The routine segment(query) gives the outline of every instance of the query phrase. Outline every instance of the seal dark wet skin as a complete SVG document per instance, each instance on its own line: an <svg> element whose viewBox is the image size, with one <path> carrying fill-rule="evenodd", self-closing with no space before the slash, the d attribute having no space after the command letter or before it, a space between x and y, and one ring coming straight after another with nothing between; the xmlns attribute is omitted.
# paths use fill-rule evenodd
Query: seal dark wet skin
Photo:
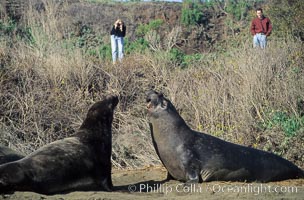
<svg viewBox="0 0 304 200"><path fill-rule="evenodd" d="M0 146L0 164L2 164L14 161L19 160L24 157L24 155L9 148L4 146Z"/></svg>
<svg viewBox="0 0 304 200"><path fill-rule="evenodd" d="M39 149L31 154L20 160L4 164L0 166L0 192L5 193L13 191L33 191L38 193L51 194L75 191L101 191L99 190L111 191L112 186L111 173L112 126L114 110L118 102L118 97L114 96L109 96L102 101L95 103L89 110L85 119L80 128L74 136L53 142Z"/></svg>
<svg viewBox="0 0 304 200"><path fill-rule="evenodd" d="M252 181L265 182L304 177L303 171L290 162L276 155L264 151L227 142L207 134L198 132L190 129L174 107L172 103L161 94L150 90L147 94L147 106L153 143L156 151L161 161L168 171L168 178L172 178L189 183L203 181Z"/></svg>

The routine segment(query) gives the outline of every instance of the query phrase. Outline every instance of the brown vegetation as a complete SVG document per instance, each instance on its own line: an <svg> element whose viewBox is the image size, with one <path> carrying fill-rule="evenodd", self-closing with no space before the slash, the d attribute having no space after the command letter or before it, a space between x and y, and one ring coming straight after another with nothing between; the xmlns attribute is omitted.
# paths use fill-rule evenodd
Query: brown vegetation
<svg viewBox="0 0 304 200"><path fill-rule="evenodd" d="M45 12L29 9L25 23L30 29L34 42L27 42L15 36L0 38L0 142L26 154L52 141L71 135L80 125L90 105L107 94L119 94L120 100L113 125L113 164L115 168L136 168L160 163L151 143L150 132L146 115L144 94L147 89L152 88L165 93L178 109L191 128L206 132L228 141L274 152L304 168L304 156L302 151L304 143L303 112L301 105L304 99L303 44L291 38L281 39L271 38L267 50L253 49L249 36L239 35L237 48L227 47L225 52L221 51L205 54L182 69L171 59L168 51L161 49L147 50L142 53L134 53L126 56L122 63L114 65L108 60L102 60L84 53L82 49L77 47L70 48L62 34L62 30L68 31L69 16L57 15L58 5L49 3ZM288 135L280 125L273 122L273 117L277 113L284 113L291 120L301 123L301 128Z"/></svg>

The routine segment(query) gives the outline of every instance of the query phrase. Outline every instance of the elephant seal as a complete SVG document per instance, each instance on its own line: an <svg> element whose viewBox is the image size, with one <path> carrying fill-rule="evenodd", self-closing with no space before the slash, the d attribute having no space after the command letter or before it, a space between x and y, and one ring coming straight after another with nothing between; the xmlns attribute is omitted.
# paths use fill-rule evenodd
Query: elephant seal
<svg viewBox="0 0 304 200"><path fill-rule="evenodd" d="M0 146L0 165L6 163L22 159L25 156L20 153L13 150L5 146Z"/></svg>
<svg viewBox="0 0 304 200"><path fill-rule="evenodd" d="M111 172L112 124L114 109L118 103L118 97L114 96L110 96L101 101L95 103L89 110L86 117L78 131L71 137L56 141L44 146L20 160L0 165L0 193L6 193L14 191L31 191L43 194L49 194L64 193L74 191L98 191L100 190L111 191L112 187Z"/></svg>
<svg viewBox="0 0 304 200"><path fill-rule="evenodd" d="M287 179L291 179L304 177L303 171L290 162L274 154L252 148L239 145L224 141L220 139L207 134L198 132L190 129L174 107L172 103L161 94L150 90L147 94L147 106L153 143L156 151L160 159L168 172L168 178L172 178L189 183L195 183L203 181L246 181L250 182L254 181L261 182L277 181Z"/></svg>

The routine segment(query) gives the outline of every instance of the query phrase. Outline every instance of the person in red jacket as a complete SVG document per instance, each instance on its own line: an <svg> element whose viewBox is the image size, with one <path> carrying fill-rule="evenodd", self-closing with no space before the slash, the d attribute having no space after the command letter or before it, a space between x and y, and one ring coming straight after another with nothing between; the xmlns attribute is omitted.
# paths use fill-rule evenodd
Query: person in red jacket
<svg viewBox="0 0 304 200"><path fill-rule="evenodd" d="M258 46L262 48L263 50L266 46L267 42L267 38L271 33L272 29L272 25L270 20L269 18L264 16L262 8L258 8L257 10L256 8L256 13L257 17L252 20L251 26L250 30L252 35L254 36L253 39L253 46L256 47Z"/></svg>

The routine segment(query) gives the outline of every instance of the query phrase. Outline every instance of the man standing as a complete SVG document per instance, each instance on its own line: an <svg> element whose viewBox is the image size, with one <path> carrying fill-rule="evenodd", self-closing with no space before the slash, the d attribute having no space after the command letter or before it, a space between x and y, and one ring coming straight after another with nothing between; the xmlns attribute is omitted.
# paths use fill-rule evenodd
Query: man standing
<svg viewBox="0 0 304 200"><path fill-rule="evenodd" d="M251 33L254 37L253 38L253 46L256 47L258 46L263 49L266 47L267 39L267 38L271 33L272 29L272 25L270 19L264 16L262 8L258 8L257 10L256 8L256 13L257 17L252 20L251 26L250 31L251 29Z"/></svg>

